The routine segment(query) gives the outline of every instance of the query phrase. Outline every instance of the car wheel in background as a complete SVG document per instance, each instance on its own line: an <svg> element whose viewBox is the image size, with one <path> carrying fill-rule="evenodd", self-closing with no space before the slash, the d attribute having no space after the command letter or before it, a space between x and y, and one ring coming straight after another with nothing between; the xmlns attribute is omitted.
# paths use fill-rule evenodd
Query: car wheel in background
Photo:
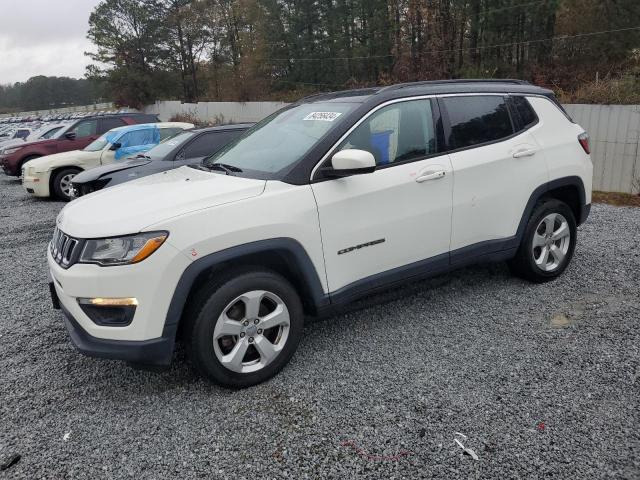
<svg viewBox="0 0 640 480"><path fill-rule="evenodd" d="M52 182L52 190L53 196L65 201L71 200L72 180L81 170L70 168L59 170L55 175Z"/></svg>
<svg viewBox="0 0 640 480"><path fill-rule="evenodd" d="M20 165L20 175L22 175L22 168L26 166L26 165L29 161L42 157L39 155L31 155L33 156L29 156L22 160L21 164Z"/></svg>

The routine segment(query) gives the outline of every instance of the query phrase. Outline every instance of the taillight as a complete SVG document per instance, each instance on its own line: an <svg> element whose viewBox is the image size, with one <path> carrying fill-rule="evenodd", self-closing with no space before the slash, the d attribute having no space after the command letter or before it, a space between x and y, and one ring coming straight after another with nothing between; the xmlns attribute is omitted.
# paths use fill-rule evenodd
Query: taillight
<svg viewBox="0 0 640 480"><path fill-rule="evenodd" d="M586 154L590 154L590 150L589 135L585 132L578 136L578 140L580 144L586 153Z"/></svg>

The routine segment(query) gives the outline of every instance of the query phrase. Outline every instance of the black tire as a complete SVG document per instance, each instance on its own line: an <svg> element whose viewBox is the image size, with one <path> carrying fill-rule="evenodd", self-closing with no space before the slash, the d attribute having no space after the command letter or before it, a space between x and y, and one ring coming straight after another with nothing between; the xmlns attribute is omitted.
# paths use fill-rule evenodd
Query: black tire
<svg viewBox="0 0 640 480"><path fill-rule="evenodd" d="M289 361L296 349L302 336L304 325L303 307L297 292L287 280L274 272L257 268L244 268L231 271L201 288L191 301L185 313L184 340L186 352L195 370L217 384L229 388L246 388L263 382L277 374ZM247 362L257 354L262 359L257 347L258 342L251 335L262 331L242 333L243 339L238 336L226 336L214 342L214 331L224 310L231 312L234 307L228 308L239 296L258 290L269 292L282 300L289 313L288 333L279 353L271 362L252 372L238 372L224 366L217 356L221 353L229 354L240 340L253 341L241 358ZM278 326L263 332L265 338L273 332ZM278 338L282 338L283 333L277 333ZM227 346L216 342L228 342ZM258 314L260 319L265 315ZM241 313L238 318L244 318ZM221 350L227 348L226 353Z"/></svg>
<svg viewBox="0 0 640 480"><path fill-rule="evenodd" d="M57 198L64 201L70 201L71 199L69 193L66 193L66 189L62 182L69 180L69 187L70 185L70 177L77 175L81 170L74 168L64 168L64 169L57 171L54 176L51 184L52 190L52 194Z"/></svg>
<svg viewBox="0 0 640 480"><path fill-rule="evenodd" d="M21 176L22 172L22 169L25 165L27 163L30 161L42 157L39 155L32 155L23 159L21 163L20 164L18 176Z"/></svg>
<svg viewBox="0 0 640 480"><path fill-rule="evenodd" d="M575 217L570 207L563 202L555 199L544 199L537 204L527 224L521 243L515 256L508 264L513 274L535 283L543 283L554 279L561 275L570 263L575 249L577 236L577 229ZM554 265L557 261L557 266L548 271L536 263L536 253L538 258L542 258L539 253L545 247L538 247L534 251L534 236L545 227L540 223L551 214L559 214L565 219L568 225L570 234L566 253L561 261L551 260ZM554 257L551 253L549 258Z"/></svg>

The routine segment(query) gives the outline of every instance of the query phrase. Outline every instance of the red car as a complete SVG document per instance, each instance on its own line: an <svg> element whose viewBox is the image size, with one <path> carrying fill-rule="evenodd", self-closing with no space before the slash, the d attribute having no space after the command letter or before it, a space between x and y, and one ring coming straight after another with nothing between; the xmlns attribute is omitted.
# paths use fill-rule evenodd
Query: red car
<svg viewBox="0 0 640 480"><path fill-rule="evenodd" d="M0 165L7 176L20 176L22 167L27 162L36 158L52 154L82 149L111 129L127 125L158 122L158 118L154 115L133 113L131 114L117 114L83 118L68 126L62 135L56 138L25 143L8 147L0 153Z"/></svg>

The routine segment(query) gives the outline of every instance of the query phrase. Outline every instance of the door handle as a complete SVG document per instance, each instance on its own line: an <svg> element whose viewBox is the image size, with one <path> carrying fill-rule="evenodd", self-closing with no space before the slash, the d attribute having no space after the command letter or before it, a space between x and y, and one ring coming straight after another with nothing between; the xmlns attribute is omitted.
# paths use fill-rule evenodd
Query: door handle
<svg viewBox="0 0 640 480"><path fill-rule="evenodd" d="M529 157L533 156L537 153L537 149L526 149L524 150L518 151L513 154L513 158L518 158Z"/></svg>
<svg viewBox="0 0 640 480"><path fill-rule="evenodd" d="M445 177L446 173L445 171L438 171L434 172L431 172L421 175L414 180L418 183L422 183L427 181L440 179Z"/></svg>

